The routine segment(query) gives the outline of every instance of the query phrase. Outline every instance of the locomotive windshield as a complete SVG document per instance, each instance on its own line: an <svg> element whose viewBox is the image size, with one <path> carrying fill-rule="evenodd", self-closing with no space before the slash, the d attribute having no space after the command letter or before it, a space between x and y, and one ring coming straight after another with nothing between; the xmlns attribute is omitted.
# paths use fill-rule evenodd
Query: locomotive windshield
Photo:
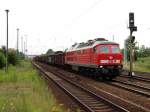
<svg viewBox="0 0 150 112"><path fill-rule="evenodd" d="M109 53L109 47L107 46L101 46L100 49L100 53Z"/></svg>
<svg viewBox="0 0 150 112"><path fill-rule="evenodd" d="M120 53L120 50L118 45L102 45L98 47L96 51L98 53L111 53L115 54L116 53Z"/></svg>
<svg viewBox="0 0 150 112"><path fill-rule="evenodd" d="M112 53L120 53L120 50L118 46L111 46Z"/></svg>

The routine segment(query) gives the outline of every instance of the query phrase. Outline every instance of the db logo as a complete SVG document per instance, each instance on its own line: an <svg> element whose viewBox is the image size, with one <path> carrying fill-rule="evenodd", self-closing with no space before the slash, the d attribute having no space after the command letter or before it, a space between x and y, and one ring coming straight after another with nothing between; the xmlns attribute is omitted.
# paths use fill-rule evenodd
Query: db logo
<svg viewBox="0 0 150 112"><path fill-rule="evenodd" d="M113 57L111 56L109 56L109 59L113 59Z"/></svg>

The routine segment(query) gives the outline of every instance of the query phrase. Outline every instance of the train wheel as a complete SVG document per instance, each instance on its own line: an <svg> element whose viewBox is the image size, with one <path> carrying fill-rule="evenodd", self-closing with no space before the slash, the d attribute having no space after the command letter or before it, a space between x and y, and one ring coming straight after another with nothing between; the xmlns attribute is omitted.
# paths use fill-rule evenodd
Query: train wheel
<svg viewBox="0 0 150 112"><path fill-rule="evenodd" d="M112 77L107 77L107 80L112 81Z"/></svg>
<svg viewBox="0 0 150 112"><path fill-rule="evenodd" d="M99 76L97 75L95 75L94 79L99 80Z"/></svg>
<svg viewBox="0 0 150 112"><path fill-rule="evenodd" d="M112 79L112 77L108 76L103 76L102 78L103 80L107 80L111 81Z"/></svg>
<svg viewBox="0 0 150 112"><path fill-rule="evenodd" d="M107 79L106 76L102 76L102 79L105 80Z"/></svg>

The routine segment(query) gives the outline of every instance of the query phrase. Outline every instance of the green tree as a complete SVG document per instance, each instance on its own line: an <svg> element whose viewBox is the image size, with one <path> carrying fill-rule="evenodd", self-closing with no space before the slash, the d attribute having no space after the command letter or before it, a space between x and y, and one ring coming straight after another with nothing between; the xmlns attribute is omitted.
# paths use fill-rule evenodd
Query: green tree
<svg viewBox="0 0 150 112"><path fill-rule="evenodd" d="M6 59L3 53L1 51L0 53L0 68L3 68L4 67L6 63Z"/></svg>
<svg viewBox="0 0 150 112"><path fill-rule="evenodd" d="M134 55L133 58L134 56L134 61L137 61L138 57L138 49L139 49L137 45L137 41L135 41L132 43L133 53L134 51ZM130 61L130 44L131 46L130 42L130 38L129 37L126 41L127 55L127 60Z"/></svg>
<svg viewBox="0 0 150 112"><path fill-rule="evenodd" d="M6 47L4 46L2 46L1 51L5 56L6 54Z"/></svg>
<svg viewBox="0 0 150 112"><path fill-rule="evenodd" d="M139 50L138 55L140 57L149 57L150 55L150 48L146 47L143 45L142 45Z"/></svg>
<svg viewBox="0 0 150 112"><path fill-rule="evenodd" d="M8 60L9 64L15 65L19 63L18 56L17 55L17 51L13 49L9 49L8 54Z"/></svg>
<svg viewBox="0 0 150 112"><path fill-rule="evenodd" d="M25 59L25 55L21 52L19 52L19 54L18 58L21 60Z"/></svg>

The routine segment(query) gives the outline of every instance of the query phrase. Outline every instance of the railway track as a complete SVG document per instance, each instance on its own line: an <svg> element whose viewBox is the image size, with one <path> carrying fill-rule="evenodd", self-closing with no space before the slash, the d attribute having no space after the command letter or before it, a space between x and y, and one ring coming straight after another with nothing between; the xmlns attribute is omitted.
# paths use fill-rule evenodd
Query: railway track
<svg viewBox="0 0 150 112"><path fill-rule="evenodd" d="M56 67L50 66L45 64L39 63L38 63L43 69L44 67L44 70L48 71L62 78L64 78L72 81L77 84L82 85L82 87L89 88L87 89L99 95L104 96L102 97L110 100L108 101L111 101L118 105L119 105L127 110L131 112L149 112L149 106L145 108L146 105L144 103L144 107L143 105L140 105L140 101L139 99L137 105L136 102L132 102L132 100L126 100L126 97L125 99L119 96L119 97L115 95L111 94L111 92L108 92L99 88L95 88L97 87L94 83L92 86L92 82L88 84L90 84L91 85L86 84L86 81L83 80L85 79L83 78L78 77L78 75L74 75L77 73L68 72L64 70L59 69ZM83 107L79 102L75 100L77 102L78 102L81 107ZM136 96L142 97L142 95L138 95ZM87 112L88 112L88 111L84 109ZM146 97L145 97L146 99L148 98ZM87 81L87 83L88 82L90 81ZM74 99L73 97L72 99Z"/></svg>
<svg viewBox="0 0 150 112"><path fill-rule="evenodd" d="M113 82L108 83L113 86L114 86L127 90L131 92L135 92L134 93L142 95L149 98L150 96L150 88L138 85L136 85L132 83L123 82L118 80L113 80Z"/></svg>
<svg viewBox="0 0 150 112"><path fill-rule="evenodd" d="M119 76L125 78L130 78L135 79L141 81L147 82L150 83L150 78L143 77L138 75L136 75L132 77L128 76L127 73L123 73L123 74Z"/></svg>
<svg viewBox="0 0 150 112"><path fill-rule="evenodd" d="M44 76L47 80L51 80L52 81L56 84L67 94L75 100L83 109L84 110L87 112L129 112L129 111L112 102L107 99L100 96L94 93L80 85L73 82L71 82L71 81L61 77L56 76L49 72L45 72L40 66L36 65L35 65L44 75Z"/></svg>

